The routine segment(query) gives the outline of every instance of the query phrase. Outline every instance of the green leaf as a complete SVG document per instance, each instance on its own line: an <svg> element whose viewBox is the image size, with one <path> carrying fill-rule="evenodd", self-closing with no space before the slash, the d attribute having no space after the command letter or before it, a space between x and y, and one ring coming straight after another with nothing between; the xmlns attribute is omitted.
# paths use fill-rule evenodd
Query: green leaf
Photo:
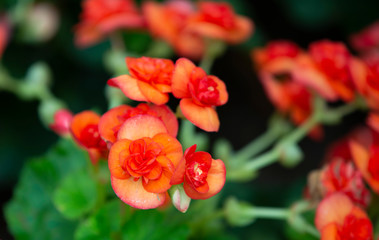
<svg viewBox="0 0 379 240"><path fill-rule="evenodd" d="M65 178L62 181L54 192L53 201L58 210L66 217L70 219L75 219L80 217L94 208L96 204L98 196L97 186L95 182L91 177L87 171L82 170L70 174Z"/></svg>
<svg viewBox="0 0 379 240"><path fill-rule="evenodd" d="M175 222L169 219L165 219L163 214L155 210L147 210L145 211L137 211L129 221L123 226L122 231L122 239L145 240L159 240L163 239L168 240L175 240L188 239L190 232L188 225L180 225Z"/></svg>
<svg viewBox="0 0 379 240"><path fill-rule="evenodd" d="M71 173L87 166L89 160L85 152L77 147L71 140L62 140L55 146L43 157L28 161L22 169L19 181L15 188L13 197L9 203L4 207L5 216L10 232L18 239L34 239L38 240L45 239L63 240L68 239L73 239L73 233L77 225L77 221L69 221L56 209L51 200L55 189L64 177Z"/></svg>
<svg viewBox="0 0 379 240"><path fill-rule="evenodd" d="M123 215L130 215L130 207L126 205L117 199L110 202L104 205L97 211L80 224L75 233L75 240L86 240L95 239L102 240L100 239L108 240L113 236L117 236L117 235L121 228L121 213L123 210Z"/></svg>

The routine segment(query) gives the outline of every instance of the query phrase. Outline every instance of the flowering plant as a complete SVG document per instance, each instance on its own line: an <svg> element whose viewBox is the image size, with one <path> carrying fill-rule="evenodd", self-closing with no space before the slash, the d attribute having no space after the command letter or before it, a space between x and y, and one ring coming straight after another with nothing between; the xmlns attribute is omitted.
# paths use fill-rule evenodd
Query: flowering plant
<svg viewBox="0 0 379 240"><path fill-rule="evenodd" d="M3 209L9 232L17 239L227 239L244 238L254 226L263 226L262 231L252 230L258 239L291 239L370 240L379 238L378 217L379 172L379 53L378 22L352 34L347 42L313 38L306 48L290 40L269 40L255 44L261 33L258 22L238 13L231 2L175 0L164 1L104 0L83 0L77 22L68 28L65 16L59 17L57 5L45 2L21 1L9 5L0 18L0 89L38 104L39 119L58 139L45 154L24 164L11 198ZM244 56L252 58L247 68L254 71L262 86L259 91L265 94L276 110L261 136L246 135L252 141L238 148L236 141L229 141L227 131L247 134L243 120L250 110L245 103L234 104L232 113L227 107L238 97L233 82L243 74L238 71L238 64L225 64L233 77L218 75L217 64L233 45L247 49L246 41L253 42ZM284 175L310 161L308 151L300 142L308 137L313 149L329 138L331 126L335 129L354 114L362 125L334 138L325 154L306 171L302 171L302 180L289 184L295 193L281 187L267 191L266 167L277 163L286 169L279 169ZM60 70L60 62L51 63L37 62L29 66L26 73L17 74L10 64L14 51L22 45L58 42L69 32L70 53L63 52L75 71ZM71 90L63 83L61 92L51 87L52 78L61 79L55 70L67 79L74 78L72 89L85 82L76 95L64 95ZM105 93L105 99L97 92L85 93L98 85ZM256 219L269 219L266 223Z"/></svg>

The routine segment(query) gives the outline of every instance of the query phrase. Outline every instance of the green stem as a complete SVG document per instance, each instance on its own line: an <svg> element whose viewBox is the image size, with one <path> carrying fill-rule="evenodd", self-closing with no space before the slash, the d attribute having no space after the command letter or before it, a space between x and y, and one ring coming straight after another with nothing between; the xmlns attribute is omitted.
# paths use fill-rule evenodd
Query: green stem
<svg viewBox="0 0 379 240"><path fill-rule="evenodd" d="M250 158L254 156L272 144L280 135L281 134L276 131L274 131L271 127L270 129L260 136L249 143L241 149L235 153L235 159L246 159Z"/></svg>
<svg viewBox="0 0 379 240"><path fill-rule="evenodd" d="M283 219L288 219L288 218L290 215L290 210L286 208L279 208L259 207L255 207L254 205L254 207L250 209L245 213L250 214L255 218L274 219L280 220Z"/></svg>
<svg viewBox="0 0 379 240"><path fill-rule="evenodd" d="M207 74L209 74L212 66L215 59L221 55L222 55L225 49L225 43L218 41L210 39L207 40L207 41L205 53L204 54L199 65Z"/></svg>
<svg viewBox="0 0 379 240"><path fill-rule="evenodd" d="M282 148L288 145L295 144L307 135L310 130L318 124L323 122L327 116L327 119L331 117L336 120L339 121L346 115L356 110L359 106L354 102L350 104L342 106L338 108L332 109L326 109L325 102L321 99L316 98L314 104L314 111L312 115L308 119L308 120L301 125L291 133L280 141L277 144L273 149L253 159L249 162L242 166L245 170L252 171L256 171L271 164L276 162L279 158L282 151Z"/></svg>

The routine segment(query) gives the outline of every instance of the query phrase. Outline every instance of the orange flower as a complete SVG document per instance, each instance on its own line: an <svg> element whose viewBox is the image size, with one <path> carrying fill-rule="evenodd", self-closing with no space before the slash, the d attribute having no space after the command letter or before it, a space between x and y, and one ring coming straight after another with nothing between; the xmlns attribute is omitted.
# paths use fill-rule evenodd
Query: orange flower
<svg viewBox="0 0 379 240"><path fill-rule="evenodd" d="M171 92L171 82L174 66L173 62L168 59L164 59L145 57L137 58L127 57L126 60L130 75L124 75L108 80L108 85L120 88L126 96L133 100L151 102L157 105L161 105L167 103L169 99L168 93Z"/></svg>
<svg viewBox="0 0 379 240"><path fill-rule="evenodd" d="M350 146L353 158L356 165L371 188L377 193L379 193L379 134L367 128L363 128L356 131L352 136L350 142Z"/></svg>
<svg viewBox="0 0 379 240"><path fill-rule="evenodd" d="M196 145L193 145L185 151L184 157L180 163L171 181L171 184L179 184L184 182L183 186L184 190L189 197L193 199L207 199L217 194L223 188L225 181L226 173L225 166L222 160L214 160L209 153L201 151L196 153Z"/></svg>
<svg viewBox="0 0 379 240"><path fill-rule="evenodd" d="M177 60L172 80L172 92L175 97L181 99L180 104L180 108L183 114L187 119L200 128L208 132L218 131L220 123L215 107L220 106L226 103L228 99L225 83L215 76L207 75L204 70L196 66L189 60L185 58L181 58Z"/></svg>
<svg viewBox="0 0 379 240"><path fill-rule="evenodd" d="M150 105L143 103L134 108L126 105L122 105L111 109L102 116L99 123L99 130L100 134L103 139L112 143L116 142L118 133L121 126L128 118L133 117L139 115L147 114L152 116L157 117L162 120L167 129L167 131L171 136L176 137L178 130L178 122L176 117L174 113L165 105L158 106L154 105Z"/></svg>
<svg viewBox="0 0 379 240"><path fill-rule="evenodd" d="M73 115L70 111L65 109L61 109L61 110L56 111L54 115L54 121L53 123L49 125L49 128L59 135L62 136L66 135L70 133L70 127L73 116Z"/></svg>
<svg viewBox="0 0 379 240"><path fill-rule="evenodd" d="M373 240L373 229L372 224L366 213L361 209L353 204L347 196L341 193L336 193L326 198L318 205L316 213L315 222L316 228L321 232L321 240Z"/></svg>
<svg viewBox="0 0 379 240"><path fill-rule="evenodd" d="M0 16L0 60L1 58L3 53L8 42L9 37L10 33L10 26L8 21L6 17L2 16Z"/></svg>
<svg viewBox="0 0 379 240"><path fill-rule="evenodd" d="M379 45L379 21L377 21L365 28L361 31L355 34L353 34L350 38L351 45L357 50L360 51L368 51L377 48Z"/></svg>
<svg viewBox="0 0 379 240"><path fill-rule="evenodd" d="M128 118L120 128L117 139L110 150L108 161L111 177L112 187L119 198L126 203L133 207L143 209L149 209L161 206L165 203L167 191L171 186L170 181L175 170L183 155L181 144L173 137L168 134L165 126L159 118L144 114Z"/></svg>
<svg viewBox="0 0 379 240"><path fill-rule="evenodd" d="M218 39L233 44L237 44L242 42L248 39L251 35L253 31L253 24L251 20L247 18L242 16L236 15L232 7L226 2L199 1L199 12L192 17L189 21L186 31L192 32L200 35L204 37L214 39Z"/></svg>
<svg viewBox="0 0 379 240"><path fill-rule="evenodd" d="M144 2L142 8L149 29L155 37L163 39L171 45L179 55L195 59L200 59L204 52L205 48L204 42L202 38L196 34L184 31L188 23L188 19L193 15L195 11L193 3L187 0L177 0L175 1L169 1L162 4L150 1Z"/></svg>
<svg viewBox="0 0 379 240"><path fill-rule="evenodd" d="M100 119L99 115L91 111L83 111L83 112L76 114L73 118L71 122L71 132L76 142L88 151L91 160L94 165L101 158L106 158L108 153L108 149L106 143L102 139L99 133L98 126Z"/></svg>
<svg viewBox="0 0 379 240"><path fill-rule="evenodd" d="M297 45L287 41L275 41L268 44L266 48L257 49L252 52L252 56L253 60L256 64L260 79L269 98L278 109L284 114L289 114L295 124L301 124L309 117L312 112L312 96L309 90L305 86L294 79L294 75L298 69L297 61L301 53ZM322 131L321 127L316 127L312 130L311 135L317 138L321 137Z"/></svg>
<svg viewBox="0 0 379 240"><path fill-rule="evenodd" d="M321 171L320 175L320 179L322 184L324 193L323 196L328 196L337 192L343 193L347 196L356 204L366 209L370 201L370 192L367 190L363 181L362 175L359 170L356 169L352 162L341 158L333 158Z"/></svg>
<svg viewBox="0 0 379 240"><path fill-rule="evenodd" d="M86 47L97 43L113 32L121 29L140 28L144 26L144 21L137 9L133 0L85 0L83 3L83 11L81 15L81 22L75 27L75 43L80 47Z"/></svg>

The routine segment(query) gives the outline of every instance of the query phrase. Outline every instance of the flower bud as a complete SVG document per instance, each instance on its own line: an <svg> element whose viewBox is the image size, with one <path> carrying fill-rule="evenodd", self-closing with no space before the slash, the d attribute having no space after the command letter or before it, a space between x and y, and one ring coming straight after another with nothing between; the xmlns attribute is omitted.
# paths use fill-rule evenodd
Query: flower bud
<svg viewBox="0 0 379 240"><path fill-rule="evenodd" d="M70 132L70 126L73 115L69 110L65 109L61 109L57 111L56 111L54 115L54 121L53 123L49 125L49 128L59 135L62 136L68 135Z"/></svg>
<svg viewBox="0 0 379 240"><path fill-rule="evenodd" d="M170 192L173 204L175 207L176 208L183 213L185 213L189 207L191 199L192 198L188 197L184 190L182 185L175 185L171 187Z"/></svg>

